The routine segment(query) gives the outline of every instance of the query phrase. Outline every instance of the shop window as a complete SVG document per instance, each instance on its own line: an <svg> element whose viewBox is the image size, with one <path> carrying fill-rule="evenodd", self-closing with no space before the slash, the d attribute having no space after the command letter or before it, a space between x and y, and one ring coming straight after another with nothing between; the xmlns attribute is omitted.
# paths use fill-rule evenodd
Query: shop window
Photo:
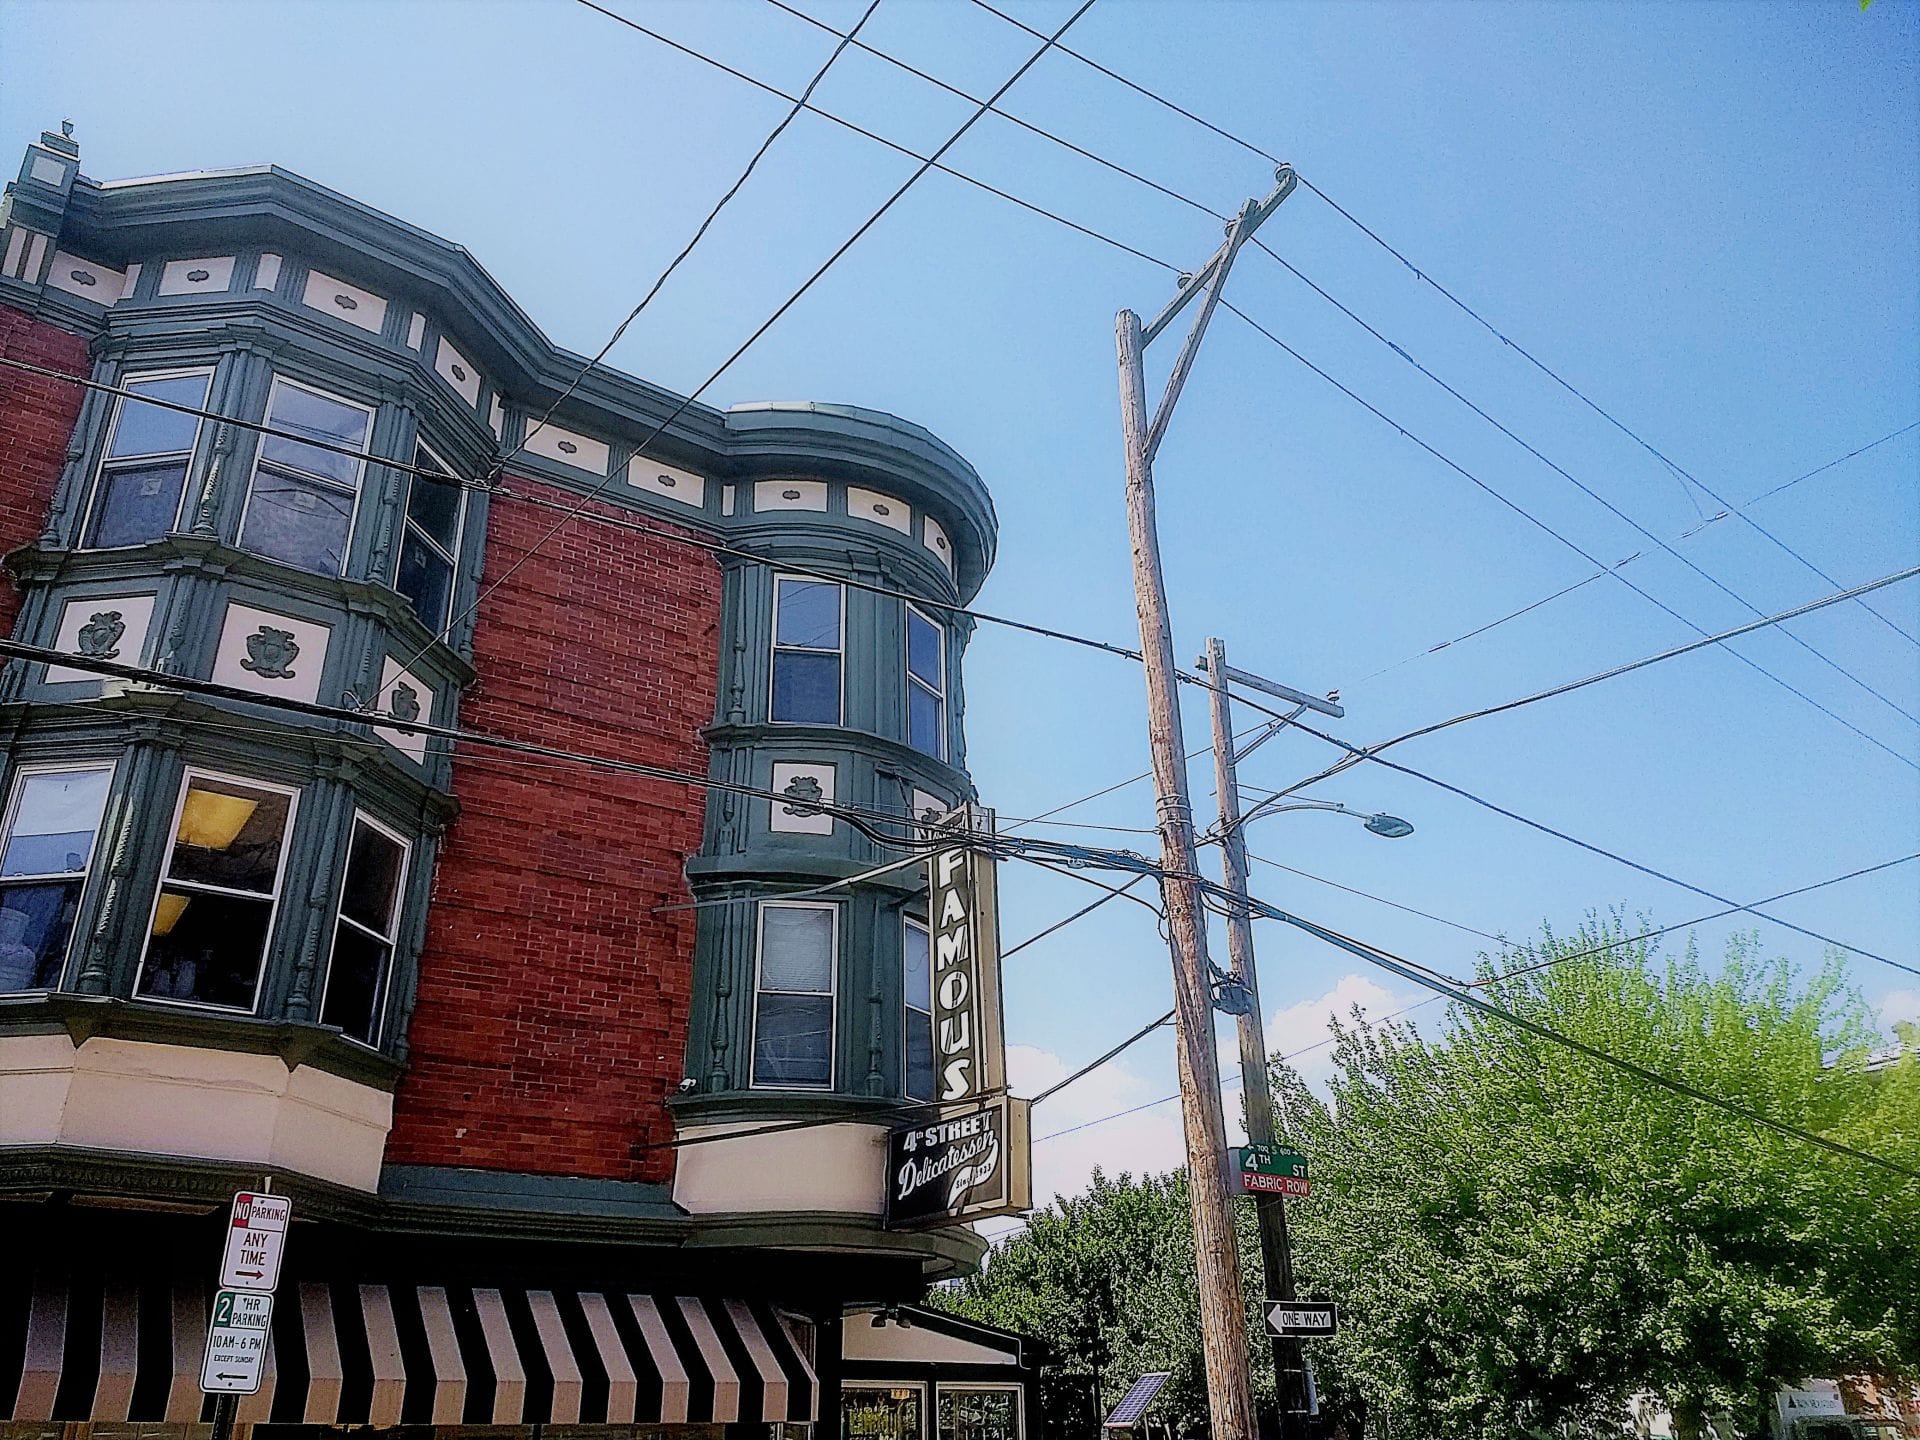
<svg viewBox="0 0 1920 1440"><path fill-rule="evenodd" d="M828 1088L832 1087L838 906L765 901L759 908L758 960L752 1048L752 1084L760 1088Z"/></svg>
<svg viewBox="0 0 1920 1440"><path fill-rule="evenodd" d="M296 792L251 781L190 771L183 783L171 850L161 881L135 993L143 997L250 1012L255 1009L282 878L286 844L297 797Z"/></svg>
<svg viewBox="0 0 1920 1440"><path fill-rule="evenodd" d="M842 1387L842 1440L922 1440L922 1389L916 1385L880 1386L847 1384Z"/></svg>
<svg viewBox="0 0 1920 1440"><path fill-rule="evenodd" d="M908 917L903 927L904 1069L904 1093L908 1098L929 1101L936 1098L936 1075L933 1036L931 966L931 934L925 922Z"/></svg>
<svg viewBox="0 0 1920 1440"><path fill-rule="evenodd" d="M833 582L778 576L776 584L770 719L779 722L839 725L842 713L843 586Z"/></svg>
<svg viewBox="0 0 1920 1440"><path fill-rule="evenodd" d="M57 988L94 849L112 772L110 765L97 767L23 770L15 780L0 844L0 993Z"/></svg>
<svg viewBox="0 0 1920 1440"><path fill-rule="evenodd" d="M371 1045L378 1043L396 939L409 847L394 834L363 815L356 815L344 878L321 1012L321 1024L339 1027L349 1038Z"/></svg>
<svg viewBox="0 0 1920 1440"><path fill-rule="evenodd" d="M333 576L343 573L363 467L363 458L276 435L261 435L241 533L242 547L309 571ZM364 453L371 428L371 410L282 379L274 380L265 423L278 430Z"/></svg>
<svg viewBox="0 0 1920 1440"><path fill-rule="evenodd" d="M1020 1440L1020 1411L1018 1390L1012 1387L978 1388L956 1388L941 1386L938 1397L938 1440Z"/></svg>
<svg viewBox="0 0 1920 1440"><path fill-rule="evenodd" d="M911 746L938 759L946 759L946 700L944 628L910 605L906 609L906 661L908 736Z"/></svg>
<svg viewBox="0 0 1920 1440"><path fill-rule="evenodd" d="M132 395L118 400L84 532L82 544L90 549L129 546L156 540L172 530L178 522L187 472L200 434L201 417L148 402L157 401L204 410L212 373L201 371L181 374L137 376L127 379L122 387Z"/></svg>
<svg viewBox="0 0 1920 1440"><path fill-rule="evenodd" d="M451 613L466 495L448 467L424 445L417 445L414 460L415 468L447 477L440 479L417 473L410 477L404 527L394 588L407 598L421 621L436 634L444 632Z"/></svg>

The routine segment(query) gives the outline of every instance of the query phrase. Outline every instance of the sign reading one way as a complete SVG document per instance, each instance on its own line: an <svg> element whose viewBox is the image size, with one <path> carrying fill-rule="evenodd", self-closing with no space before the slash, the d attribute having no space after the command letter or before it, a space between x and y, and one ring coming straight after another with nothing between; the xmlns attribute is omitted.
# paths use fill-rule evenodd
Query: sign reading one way
<svg viewBox="0 0 1920 1440"><path fill-rule="evenodd" d="M1326 1337L1338 1333L1337 1309L1334 1303L1310 1301L1269 1301L1264 1304L1264 1316L1269 1333L1283 1337Z"/></svg>
<svg viewBox="0 0 1920 1440"><path fill-rule="evenodd" d="M260 1390L264 1363L270 1342L270 1322L273 1305L272 1294L226 1289L216 1291L200 1380L201 1391L214 1394L255 1394Z"/></svg>
<svg viewBox="0 0 1920 1440"><path fill-rule="evenodd" d="M281 1196L243 1192L234 1196L218 1282L221 1287L270 1293L277 1285L291 1211L291 1199Z"/></svg>

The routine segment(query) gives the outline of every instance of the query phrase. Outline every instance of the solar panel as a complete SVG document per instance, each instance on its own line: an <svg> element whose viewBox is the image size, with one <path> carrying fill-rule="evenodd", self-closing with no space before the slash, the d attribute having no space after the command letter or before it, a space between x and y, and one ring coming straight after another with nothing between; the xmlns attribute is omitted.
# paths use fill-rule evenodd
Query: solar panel
<svg viewBox="0 0 1920 1440"><path fill-rule="evenodd" d="M1103 1422L1103 1428L1130 1428L1137 1424L1168 1379L1171 1372L1148 1372L1137 1379Z"/></svg>

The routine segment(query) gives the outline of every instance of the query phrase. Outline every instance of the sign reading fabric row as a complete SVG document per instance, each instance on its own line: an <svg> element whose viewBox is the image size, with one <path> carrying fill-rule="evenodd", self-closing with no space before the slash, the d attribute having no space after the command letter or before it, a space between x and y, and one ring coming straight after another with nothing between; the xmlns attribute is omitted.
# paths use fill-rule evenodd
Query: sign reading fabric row
<svg viewBox="0 0 1920 1440"><path fill-rule="evenodd" d="M1029 1101L1003 1096L980 1105L944 1107L937 1118L893 1129L888 1136L885 1224L891 1228L930 1228L1031 1209Z"/></svg>
<svg viewBox="0 0 1920 1440"><path fill-rule="evenodd" d="M1241 1192L1274 1194L1303 1199L1311 1193L1306 1157L1299 1153L1270 1146L1250 1145L1233 1150L1233 1172Z"/></svg>

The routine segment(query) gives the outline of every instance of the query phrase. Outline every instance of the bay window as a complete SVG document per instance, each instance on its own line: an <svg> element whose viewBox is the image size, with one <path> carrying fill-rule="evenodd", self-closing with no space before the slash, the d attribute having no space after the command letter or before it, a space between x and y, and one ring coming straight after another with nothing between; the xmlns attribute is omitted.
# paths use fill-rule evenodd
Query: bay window
<svg viewBox="0 0 1920 1440"><path fill-rule="evenodd" d="M414 462L417 469L437 472L444 480L417 473L410 477L404 527L394 588L407 598L421 621L436 634L444 630L450 617L466 494L447 466L423 444L416 446Z"/></svg>
<svg viewBox="0 0 1920 1440"><path fill-rule="evenodd" d="M777 722L840 725L842 712L843 587L836 582L776 576L770 719Z"/></svg>
<svg viewBox="0 0 1920 1440"><path fill-rule="evenodd" d="M903 924L904 1094L910 1099L931 1100L936 1099L936 1075L933 1036L932 997L931 933L925 921L909 918Z"/></svg>
<svg viewBox="0 0 1920 1440"><path fill-rule="evenodd" d="M334 575L343 573L364 463L363 458L276 435L261 435L241 530L241 547L315 573ZM277 377L270 393L265 423L273 428L364 453L371 430L372 410Z"/></svg>
<svg viewBox="0 0 1920 1440"><path fill-rule="evenodd" d="M249 1012L254 1012L281 886L286 846L297 798L295 791L248 780L189 770L183 782L169 857L161 878L135 991L137 996Z"/></svg>
<svg viewBox="0 0 1920 1440"><path fill-rule="evenodd" d="M908 738L912 747L938 759L946 758L946 697L944 628L910 605L906 606L906 667Z"/></svg>
<svg viewBox="0 0 1920 1440"><path fill-rule="evenodd" d="M111 548L141 544L161 538L177 525L188 470L200 435L201 417L147 402L151 400L205 409L211 378L211 371L130 376L121 387L131 394L118 399L81 543L88 548Z"/></svg>
<svg viewBox="0 0 1920 1440"><path fill-rule="evenodd" d="M58 985L95 846L112 772L110 765L24 769L15 780L0 838L0 993L52 989Z"/></svg>
<svg viewBox="0 0 1920 1440"><path fill-rule="evenodd" d="M751 1084L758 1087L830 1089L832 1083L837 952L838 906L831 904L768 901L759 905Z"/></svg>
<svg viewBox="0 0 1920 1440"><path fill-rule="evenodd" d="M335 926L334 939L320 1014L321 1024L339 1027L348 1037L371 1046L378 1042L397 933L408 850L402 839L362 814L356 814Z"/></svg>

